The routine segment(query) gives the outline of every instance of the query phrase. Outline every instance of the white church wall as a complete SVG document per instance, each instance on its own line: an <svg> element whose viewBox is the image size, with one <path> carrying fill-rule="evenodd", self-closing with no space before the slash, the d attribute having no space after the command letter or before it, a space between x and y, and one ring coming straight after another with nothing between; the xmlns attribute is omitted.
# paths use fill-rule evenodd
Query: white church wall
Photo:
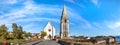
<svg viewBox="0 0 120 45"><path fill-rule="evenodd" d="M56 36L55 29L49 21L48 23L44 29L44 31L48 34L43 38L45 39L49 39L49 37L47 36L51 35L51 39L54 39L55 34Z"/></svg>

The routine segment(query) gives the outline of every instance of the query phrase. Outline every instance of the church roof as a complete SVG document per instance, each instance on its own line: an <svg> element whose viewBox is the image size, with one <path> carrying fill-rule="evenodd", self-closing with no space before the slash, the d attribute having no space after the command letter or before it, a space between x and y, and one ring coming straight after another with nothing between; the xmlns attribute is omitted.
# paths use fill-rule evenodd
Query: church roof
<svg viewBox="0 0 120 45"><path fill-rule="evenodd" d="M53 27L54 26L50 23L52 22L48 22L46 26L50 25L51 26Z"/></svg>
<svg viewBox="0 0 120 45"><path fill-rule="evenodd" d="M53 28L55 27L50 23L52 22L48 22L46 26L45 25L44 29L49 27L50 29L50 27Z"/></svg>
<svg viewBox="0 0 120 45"><path fill-rule="evenodd" d="M62 16L61 19L68 19L66 7L65 5L62 12Z"/></svg>

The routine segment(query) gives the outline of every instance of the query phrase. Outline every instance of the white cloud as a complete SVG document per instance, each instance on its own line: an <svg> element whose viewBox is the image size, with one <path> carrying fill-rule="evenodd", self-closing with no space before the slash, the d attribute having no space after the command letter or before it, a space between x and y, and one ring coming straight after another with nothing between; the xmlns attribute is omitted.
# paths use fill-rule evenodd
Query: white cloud
<svg viewBox="0 0 120 45"><path fill-rule="evenodd" d="M44 5L46 6L42 5L38 5L34 4L35 3L31 1L27 1L25 2L24 3L24 7L19 9L14 9L9 12L11 13L2 14L4 15L0 17L0 19L4 19L5 17L7 21L8 20L11 20L19 18L28 17L26 16L33 15L33 17L35 13L39 13L41 15L45 13L55 14L59 12L60 13L62 9L63 8L61 8L57 6L47 5L49 6ZM68 13L70 13L70 16L68 17L71 17L75 19L82 19L83 20L80 16L75 14L71 8L68 8ZM60 14L61 15L56 15L58 16L62 15ZM6 17L7 17L8 18L6 18ZM75 17L77 18L74 18Z"/></svg>
<svg viewBox="0 0 120 45"><path fill-rule="evenodd" d="M71 3L75 3L75 0L63 0Z"/></svg>
<svg viewBox="0 0 120 45"><path fill-rule="evenodd" d="M58 23L59 23L59 19L50 18L46 18L42 17L40 18L34 18L30 19L32 18L27 18L23 19L22 17L22 19L14 20L12 21L17 23L18 22L25 22L23 23L28 22L41 21L52 21Z"/></svg>
<svg viewBox="0 0 120 45"><path fill-rule="evenodd" d="M67 7L68 17L71 18L70 22L71 20L71 24L76 25L83 28L92 28L92 26L87 20L80 16L81 15L77 13L71 8ZM75 23L73 22L77 22L77 24ZM80 22L80 23L79 24L79 22ZM80 24L81 23L83 24Z"/></svg>
<svg viewBox="0 0 120 45"><path fill-rule="evenodd" d="M23 27L24 31L33 33L40 33L41 29L40 31L41 27L37 28L39 27L36 27L35 23L29 23L25 25L23 25ZM36 32L36 31L37 31L38 32Z"/></svg>
<svg viewBox="0 0 120 45"><path fill-rule="evenodd" d="M65 0L63 1L69 2L73 4L80 6L78 7L86 8L85 5L84 5L80 2L76 0ZM82 0L85 1L87 0Z"/></svg>
<svg viewBox="0 0 120 45"><path fill-rule="evenodd" d="M112 29L116 29L120 28L120 21L116 22L114 22L108 25L109 28Z"/></svg>
<svg viewBox="0 0 120 45"><path fill-rule="evenodd" d="M14 8L11 10L7 10L10 12L6 13L2 13L2 16L0 16L0 21L1 19L0 24L4 24L2 23L6 24L17 23L25 23L37 21L51 21L57 23L59 23L60 19L57 18L58 17L59 17L61 16L62 10L64 8L59 7L61 6L55 5L49 5L39 4L41 5L35 4L32 0L30 1L28 0L22 3L23 5L23 7L19 8ZM80 15L75 12L74 11L72 8L68 7L67 8L69 18L73 19L73 21L69 23L72 25L80 25L81 26L80 24L73 23L74 22L78 22L79 23L79 21L82 22L84 22L82 26L87 27L90 28L92 27L90 23L86 20L80 16ZM54 18L42 17L45 13L46 15L46 13L51 14L53 15L48 15L52 17L53 16L57 16L56 18ZM28 25L30 24L27 24L26 24L25 28L28 27L29 27L32 26L34 25L32 24L31 23L30 26ZM35 16L40 16L38 17L33 17ZM76 20L78 21L75 21Z"/></svg>
<svg viewBox="0 0 120 45"><path fill-rule="evenodd" d="M7 3L12 4L18 3L17 2L17 0L8 0Z"/></svg>
<svg viewBox="0 0 120 45"><path fill-rule="evenodd" d="M98 5L98 0L91 0L92 3L96 5Z"/></svg>
<svg viewBox="0 0 120 45"><path fill-rule="evenodd" d="M94 22L92 23L94 27L94 29L100 30L104 30L103 29L105 30L106 26L107 27L105 23L101 22Z"/></svg>
<svg viewBox="0 0 120 45"><path fill-rule="evenodd" d="M45 6L39 6L39 5L36 5L34 3L32 3L32 1L27 1L24 3L24 7L19 9L14 9L10 11L9 13L5 13L5 14L3 14L3 16L0 17L1 20L4 20L2 22L4 22L4 21L19 20L19 18L23 18L31 15L34 16L35 13L40 13L41 16L41 13L46 13L47 11L49 11L53 9L52 7L48 9L47 9L48 7L45 7ZM52 12L55 11L53 10ZM57 8L56 8L57 11ZM45 8L46 8L46 9ZM55 9L55 8L54 9ZM45 9L45 10L44 10ZM50 19L49 20L50 20Z"/></svg>
<svg viewBox="0 0 120 45"><path fill-rule="evenodd" d="M34 24L32 23L29 24L24 26L23 28L26 29L33 27L34 27Z"/></svg>
<svg viewBox="0 0 120 45"><path fill-rule="evenodd" d="M13 4L17 3L17 0L1 0L0 3L1 4Z"/></svg>

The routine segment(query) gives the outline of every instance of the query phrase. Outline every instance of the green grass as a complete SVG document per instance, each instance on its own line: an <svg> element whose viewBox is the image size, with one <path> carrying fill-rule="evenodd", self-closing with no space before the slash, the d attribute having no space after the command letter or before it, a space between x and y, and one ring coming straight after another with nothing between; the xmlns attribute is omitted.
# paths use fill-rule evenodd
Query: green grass
<svg viewBox="0 0 120 45"><path fill-rule="evenodd" d="M18 43L27 42L23 39L16 39L12 40L5 40L9 43L14 42L14 43Z"/></svg>
<svg viewBox="0 0 120 45"><path fill-rule="evenodd" d="M18 39L10 40L0 39L0 43L3 43L1 42L6 41L8 43L23 43L27 41L23 39Z"/></svg>
<svg viewBox="0 0 120 45"><path fill-rule="evenodd" d="M4 41L8 43L11 43L18 44L16 43L20 44L24 44L36 41L37 40L42 40L40 39L28 40L22 39L18 39L10 40L0 39L0 45L4 45L3 44Z"/></svg>

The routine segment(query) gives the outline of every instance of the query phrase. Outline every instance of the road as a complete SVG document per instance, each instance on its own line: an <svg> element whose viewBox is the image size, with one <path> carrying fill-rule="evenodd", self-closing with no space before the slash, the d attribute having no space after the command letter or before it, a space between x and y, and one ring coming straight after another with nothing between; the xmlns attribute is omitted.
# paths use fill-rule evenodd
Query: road
<svg viewBox="0 0 120 45"><path fill-rule="evenodd" d="M55 41L51 40L44 40L46 41L42 41L34 45L61 45Z"/></svg>

